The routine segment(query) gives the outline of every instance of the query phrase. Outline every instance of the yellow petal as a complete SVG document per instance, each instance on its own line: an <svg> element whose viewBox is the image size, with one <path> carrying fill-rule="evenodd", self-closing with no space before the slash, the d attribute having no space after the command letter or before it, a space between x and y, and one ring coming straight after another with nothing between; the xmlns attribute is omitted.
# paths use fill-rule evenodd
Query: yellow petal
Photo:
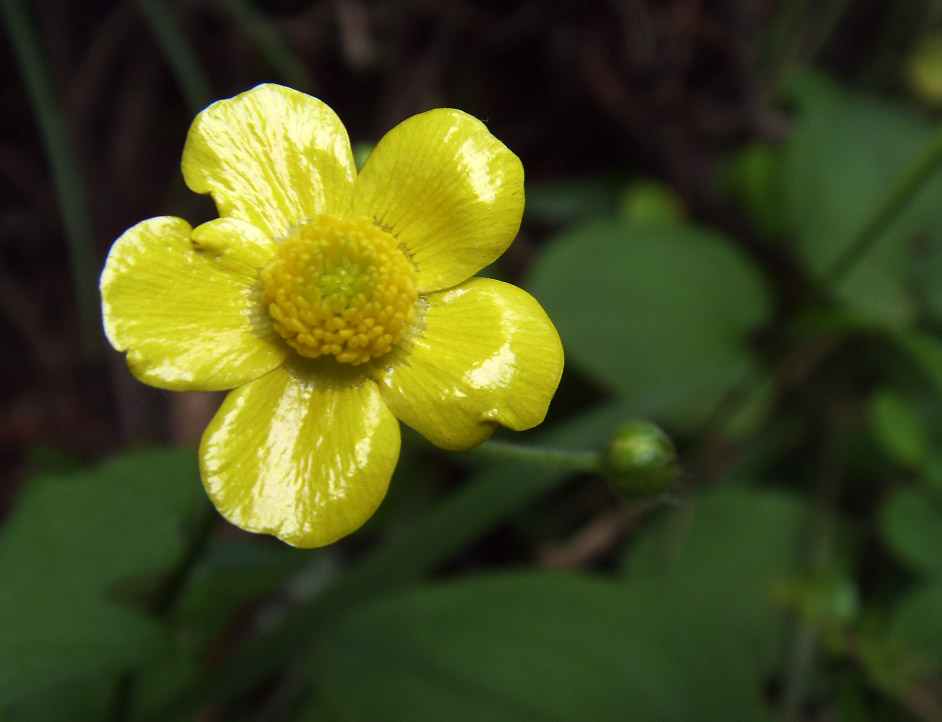
<svg viewBox="0 0 942 722"><path fill-rule="evenodd" d="M201 471L205 487L220 513L234 524L249 531L272 534L297 547L316 547L329 544L359 528L374 512L385 495L400 449L399 424L383 401L375 382L361 378L356 382L323 377L309 370L327 365L301 362L286 365L230 393L207 429L200 447Z"/></svg>
<svg viewBox="0 0 942 722"><path fill-rule="evenodd" d="M353 214L374 218L381 226L404 242L419 270L419 288L421 292L437 291L464 281L501 255L517 234L524 206L523 169L519 159L494 137L480 121L458 110L437 109L407 119L384 136L371 154L356 181L353 199Z"/></svg>
<svg viewBox="0 0 942 722"><path fill-rule="evenodd" d="M398 418L441 447L451 449L468 449L487 439L499 423L515 430L529 429L542 421L560 380L563 364L563 350L556 329L534 298L517 287L491 279L474 278L457 287L429 296L424 329L396 363L375 373L385 400Z"/></svg>
<svg viewBox="0 0 942 722"><path fill-rule="evenodd" d="M138 379L151 385L174 390L216 390L233 388L268 372L283 361L288 351L273 328L266 307L261 303L258 270L273 253L273 242L255 226L239 221L221 218L194 229L180 218L160 217L137 224L122 235L111 248L100 282L105 333L116 350L126 351L129 368Z"/></svg>
<svg viewBox="0 0 942 722"><path fill-rule="evenodd" d="M189 131L183 153L182 168L187 185L196 193L211 193L220 215L249 221L274 237L284 237L291 227L305 222L315 215L325 213L338 214L347 210L355 174L355 167L346 130L334 112L320 100L283 86L267 84L210 105L196 117Z"/></svg>

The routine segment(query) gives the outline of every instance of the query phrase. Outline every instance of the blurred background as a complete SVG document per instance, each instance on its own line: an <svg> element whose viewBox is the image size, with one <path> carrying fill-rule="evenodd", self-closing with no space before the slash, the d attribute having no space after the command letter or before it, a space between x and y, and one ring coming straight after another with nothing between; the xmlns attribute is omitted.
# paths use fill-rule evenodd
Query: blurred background
<svg viewBox="0 0 942 722"><path fill-rule="evenodd" d="M15 620L30 603L72 632L93 617L86 643L116 621L54 606L83 568L110 568L88 593L145 613L163 647L72 659L39 622L21 637L0 636L0 707L13 719L633 719L942 720L942 338L942 135L942 3L937 0L782 2L770 0L403 0L135 0L2 0L0 160L0 521L0 610ZM522 439L570 448L600 449L617 421L640 416L664 426L679 447L681 472L670 497L625 504L597 476L515 467L413 447L405 449L387 503L363 533L312 557L198 518L202 502L192 451L221 396L164 392L136 382L102 335L97 280L110 245L124 230L148 216L176 215L196 224L216 216L211 202L186 190L178 166L188 126L199 109L264 82L278 82L318 96L339 113L360 155L405 117L435 107L457 107L479 117L524 162L528 205L518 240L487 273L520 284L536 296L557 324L567 353L567 372L544 429ZM346 619L310 646L285 642L316 619L387 588L412 592ZM114 500L124 519L99 519L96 529L59 530L76 478L103 494L69 502L96 513ZM165 556L110 557L135 526L145 500L161 513L138 520L167 544ZM522 569L526 574L431 590L418 583ZM101 551L65 562L54 545L99 538ZM23 582L27 563L64 574L41 584ZM549 598L527 636L533 649L512 635ZM123 480L140 476L139 501L121 496ZM549 693L563 678L583 707ZM387 696L388 707L359 698L358 684ZM42 694L50 688L70 704L69 718ZM26 649L34 665L12 671L11 656ZM601 623L617 609L634 614L630 622ZM557 632L566 624L587 646ZM50 538L49 557L30 556ZM474 645L478 632L500 648ZM3 603L4 575L15 592ZM577 577L541 576L561 568Z"/></svg>

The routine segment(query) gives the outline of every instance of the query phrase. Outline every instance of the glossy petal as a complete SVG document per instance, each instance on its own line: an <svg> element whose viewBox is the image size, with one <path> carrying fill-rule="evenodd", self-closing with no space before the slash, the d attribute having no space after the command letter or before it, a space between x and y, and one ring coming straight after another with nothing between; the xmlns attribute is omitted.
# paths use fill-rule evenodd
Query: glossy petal
<svg viewBox="0 0 942 722"><path fill-rule="evenodd" d="M303 369L300 364L287 365L230 393L205 432L200 449L201 473L206 489L217 508L229 521L246 530L272 534L297 547L315 547L329 544L357 529L371 516L384 497L399 454L400 438L398 422L384 403L374 382L360 378L359 383L338 381Z"/></svg>
<svg viewBox="0 0 942 722"><path fill-rule="evenodd" d="M474 278L457 287L429 296L423 329L399 361L376 373L384 398L398 418L436 444L447 449L468 449L487 439L499 423L517 431L530 428L542 422L564 367L562 345L554 326L534 298L517 287L490 279Z"/></svg>
<svg viewBox="0 0 942 722"><path fill-rule="evenodd" d="M519 159L494 137L480 121L458 110L437 109L410 118L394 128L380 140L356 181L353 199L353 215L372 217L384 228L404 242L419 270L420 292L436 291L464 281L502 254L517 234L524 206L523 169Z"/></svg>
<svg viewBox="0 0 942 722"><path fill-rule="evenodd" d="M187 185L197 193L212 193L220 215L249 221L274 237L284 237L291 227L322 213L342 214L348 207L356 170L346 130L334 112L320 100L282 86L265 84L229 99L216 102L200 113L190 128L183 153L182 168Z"/></svg>
<svg viewBox="0 0 942 722"><path fill-rule="evenodd" d="M217 390L233 388L262 375L281 364L286 355L286 347L273 329L267 310L260 300L258 270L273 253L272 241L255 226L239 221L222 218L193 229L185 220L163 216L137 224L122 235L111 248L100 282L105 333L116 350L126 351L129 368L138 379L151 385L174 390Z"/></svg>

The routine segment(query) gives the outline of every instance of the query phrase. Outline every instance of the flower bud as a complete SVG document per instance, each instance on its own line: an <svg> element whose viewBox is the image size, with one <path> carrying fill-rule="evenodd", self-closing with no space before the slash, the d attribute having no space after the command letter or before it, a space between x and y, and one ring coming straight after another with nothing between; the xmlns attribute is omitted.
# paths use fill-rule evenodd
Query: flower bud
<svg viewBox="0 0 942 722"><path fill-rule="evenodd" d="M675 479L677 468L677 455L672 441L658 426L643 420L633 420L623 424L615 430L604 452L600 469L614 491L623 498L633 500L649 498L664 490Z"/></svg>

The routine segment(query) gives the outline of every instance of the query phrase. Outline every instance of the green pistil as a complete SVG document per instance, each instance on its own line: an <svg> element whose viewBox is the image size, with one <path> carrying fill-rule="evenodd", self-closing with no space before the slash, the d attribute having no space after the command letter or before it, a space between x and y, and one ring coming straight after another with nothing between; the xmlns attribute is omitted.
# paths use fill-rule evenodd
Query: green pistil
<svg viewBox="0 0 942 722"><path fill-rule="evenodd" d="M320 297L331 306L337 305L341 308L346 308L353 297L358 293L362 272L358 264L351 262L348 258L344 258L339 264L331 264L320 275L316 283Z"/></svg>

